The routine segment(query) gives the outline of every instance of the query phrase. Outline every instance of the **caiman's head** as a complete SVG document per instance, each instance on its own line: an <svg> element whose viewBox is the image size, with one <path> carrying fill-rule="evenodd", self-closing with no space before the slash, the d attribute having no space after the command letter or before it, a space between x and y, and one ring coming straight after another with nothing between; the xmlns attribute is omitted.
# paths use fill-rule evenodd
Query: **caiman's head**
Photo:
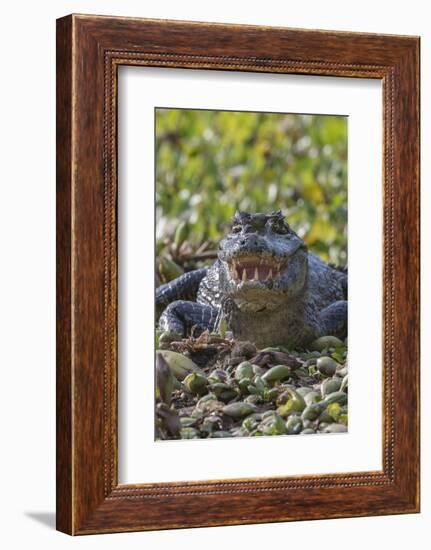
<svg viewBox="0 0 431 550"><path fill-rule="evenodd" d="M307 274L307 250L304 243L289 226L281 212L277 211L270 214L251 214L243 212L236 213L233 219L231 231L220 243L219 258L221 264L220 285L225 295L232 299L241 310L251 312L269 311L275 309L300 292L304 287Z"/></svg>

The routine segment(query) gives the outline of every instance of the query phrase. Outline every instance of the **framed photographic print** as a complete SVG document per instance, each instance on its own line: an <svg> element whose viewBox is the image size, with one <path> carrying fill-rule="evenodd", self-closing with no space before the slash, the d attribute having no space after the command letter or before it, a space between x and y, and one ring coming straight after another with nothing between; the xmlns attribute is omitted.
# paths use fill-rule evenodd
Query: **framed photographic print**
<svg viewBox="0 0 431 550"><path fill-rule="evenodd" d="M77 15L57 20L57 529L70 534L82 534L419 512L419 39L415 37Z"/></svg>

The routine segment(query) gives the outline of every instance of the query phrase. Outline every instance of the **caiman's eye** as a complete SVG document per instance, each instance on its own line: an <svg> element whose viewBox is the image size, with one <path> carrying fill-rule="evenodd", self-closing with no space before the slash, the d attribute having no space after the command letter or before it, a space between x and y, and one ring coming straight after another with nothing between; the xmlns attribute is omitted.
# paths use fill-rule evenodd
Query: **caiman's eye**
<svg viewBox="0 0 431 550"><path fill-rule="evenodd" d="M289 232L289 228L288 227L284 222L273 222L271 226L272 231L273 231L278 234L282 234L283 235L288 233Z"/></svg>
<svg viewBox="0 0 431 550"><path fill-rule="evenodd" d="M231 232L234 233L240 233L242 228L240 225L235 225L237 226L233 226Z"/></svg>

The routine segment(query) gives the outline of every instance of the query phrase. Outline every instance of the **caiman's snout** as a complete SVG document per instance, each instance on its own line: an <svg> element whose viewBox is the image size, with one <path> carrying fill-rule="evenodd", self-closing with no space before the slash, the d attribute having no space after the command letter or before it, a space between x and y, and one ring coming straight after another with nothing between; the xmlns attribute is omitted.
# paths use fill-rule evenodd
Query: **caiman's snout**
<svg viewBox="0 0 431 550"><path fill-rule="evenodd" d="M250 252L258 252L256 253L262 252L265 248L261 238L256 235L246 235L241 237L239 241L239 246L245 249Z"/></svg>

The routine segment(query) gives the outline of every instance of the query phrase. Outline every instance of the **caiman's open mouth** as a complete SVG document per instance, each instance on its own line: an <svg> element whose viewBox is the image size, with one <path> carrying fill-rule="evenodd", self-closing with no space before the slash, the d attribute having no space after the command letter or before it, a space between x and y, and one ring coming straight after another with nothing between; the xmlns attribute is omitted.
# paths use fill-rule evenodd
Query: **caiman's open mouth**
<svg viewBox="0 0 431 550"><path fill-rule="evenodd" d="M228 262L231 278L238 282L254 281L263 282L270 281L279 276L280 272L286 268L287 264L287 259L280 260L275 258L271 255L261 254L257 255L243 254L232 258Z"/></svg>

